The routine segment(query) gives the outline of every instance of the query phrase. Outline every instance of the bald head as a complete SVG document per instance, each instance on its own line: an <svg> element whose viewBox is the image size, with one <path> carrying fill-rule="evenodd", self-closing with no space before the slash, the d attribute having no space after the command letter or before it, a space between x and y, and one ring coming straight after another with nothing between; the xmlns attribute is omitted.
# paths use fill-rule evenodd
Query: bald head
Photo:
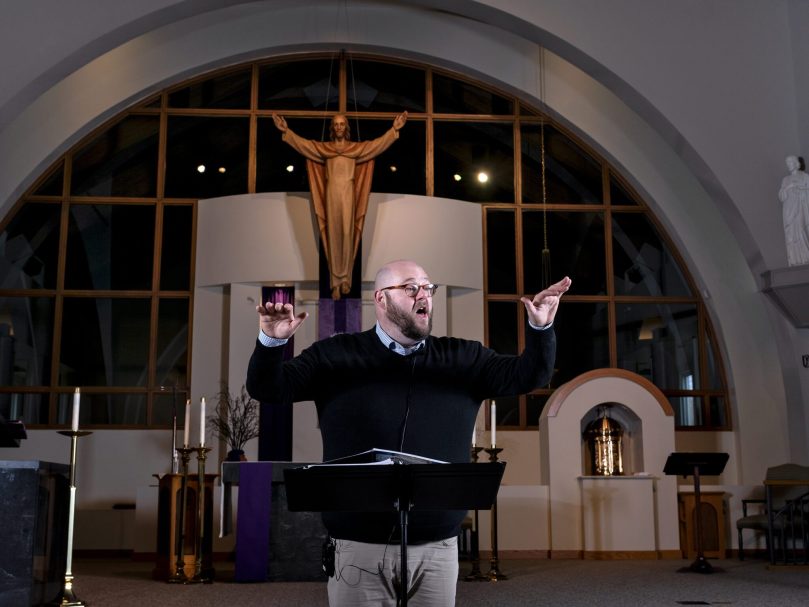
<svg viewBox="0 0 809 607"><path fill-rule="evenodd" d="M429 281L426 271L419 265L415 262L410 260L396 260L386 264L379 269L376 275L374 289L377 290L387 287L412 282L419 284Z"/></svg>

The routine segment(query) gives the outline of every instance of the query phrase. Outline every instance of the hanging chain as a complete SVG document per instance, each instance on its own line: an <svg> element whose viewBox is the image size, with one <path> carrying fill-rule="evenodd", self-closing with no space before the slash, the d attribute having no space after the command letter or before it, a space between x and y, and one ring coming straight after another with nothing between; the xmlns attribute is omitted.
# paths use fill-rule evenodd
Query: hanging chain
<svg viewBox="0 0 809 607"><path fill-rule="evenodd" d="M360 128L360 124L358 110L358 101L356 87L356 81L354 75L353 57L349 52L350 75L352 87L353 96L354 100L354 105L356 129L356 134L355 141L361 141Z"/></svg>
<svg viewBox="0 0 809 607"><path fill-rule="evenodd" d="M329 75L328 75L326 95L325 102L325 112L328 112L330 93L332 78L334 62L335 57L337 54L336 52L330 59ZM322 124L321 141L325 141L325 134L327 118L325 115Z"/></svg>
<svg viewBox="0 0 809 607"><path fill-rule="evenodd" d="M353 139L355 141L361 141L360 128L360 123L358 115L358 111L356 87L356 81L354 75L353 57L350 51L345 51L344 49L343 53L348 55L348 70L350 77L352 90L354 101L355 120L356 128L356 134ZM348 0L343 0L342 4L345 17L346 39L351 41L350 24L348 13Z"/></svg>
<svg viewBox="0 0 809 607"><path fill-rule="evenodd" d="M542 115L540 126L540 150L541 172L541 195L543 210L543 248L541 252L541 287L543 288L551 283L551 262L549 245L548 240L547 217L547 194L546 171L545 128L546 119L545 104L545 58L544 47L540 46L539 51L538 63L539 67L539 91Z"/></svg>
<svg viewBox="0 0 809 607"><path fill-rule="evenodd" d="M353 58L349 50L341 49L338 53L334 53L339 57L340 63L338 69L342 69L343 59L348 56L349 69L354 102L356 134L353 138L354 141L361 141L360 128L360 124L358 116L358 111L356 87L356 83L354 75ZM350 29L350 25L348 15L348 4L347 0L343 0L338 6L335 22L335 41L339 33L341 12L345 18L346 40L351 40ZM327 87L325 112L328 112L328 104L330 93L333 72L334 58L333 55L330 64L329 75ZM321 140L325 140L326 118L324 117Z"/></svg>

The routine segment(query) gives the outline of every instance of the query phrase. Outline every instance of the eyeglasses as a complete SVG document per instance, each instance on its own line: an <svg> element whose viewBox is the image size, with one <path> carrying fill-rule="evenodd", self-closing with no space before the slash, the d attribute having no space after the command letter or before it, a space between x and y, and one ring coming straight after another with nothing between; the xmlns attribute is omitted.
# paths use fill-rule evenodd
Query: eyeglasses
<svg viewBox="0 0 809 607"><path fill-rule="evenodd" d="M380 289L380 291L399 289L404 290L405 294L410 297L416 297L420 289L423 290L426 296L432 297L438 288L438 285L430 283L420 285L413 283L391 286Z"/></svg>

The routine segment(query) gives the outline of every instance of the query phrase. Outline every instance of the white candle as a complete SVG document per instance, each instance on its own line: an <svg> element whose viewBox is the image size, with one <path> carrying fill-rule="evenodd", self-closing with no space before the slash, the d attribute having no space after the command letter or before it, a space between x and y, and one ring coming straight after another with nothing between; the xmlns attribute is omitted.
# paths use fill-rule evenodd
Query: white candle
<svg viewBox="0 0 809 607"><path fill-rule="evenodd" d="M494 448L496 447L496 404L495 400L492 400L490 409L491 437L491 447Z"/></svg>
<svg viewBox="0 0 809 607"><path fill-rule="evenodd" d="M202 396L200 406L200 447L204 447L205 439L205 423L206 407L205 398Z"/></svg>
<svg viewBox="0 0 809 607"><path fill-rule="evenodd" d="M472 441L472 446L473 448L476 447L476 420L473 428Z"/></svg>
<svg viewBox="0 0 809 607"><path fill-rule="evenodd" d="M188 447L189 443L191 408L191 400L187 398L185 410L184 429L184 434L183 447L186 448Z"/></svg>
<svg viewBox="0 0 809 607"><path fill-rule="evenodd" d="M72 421L71 428L73 432L78 432L80 409L80 388L77 387L74 393L72 415Z"/></svg>

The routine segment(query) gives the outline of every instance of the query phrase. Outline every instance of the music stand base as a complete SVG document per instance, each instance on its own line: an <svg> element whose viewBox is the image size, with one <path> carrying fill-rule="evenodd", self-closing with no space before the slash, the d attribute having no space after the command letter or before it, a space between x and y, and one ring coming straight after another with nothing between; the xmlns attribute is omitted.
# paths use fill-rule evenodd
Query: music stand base
<svg viewBox="0 0 809 607"><path fill-rule="evenodd" d="M703 557L699 557L689 566L678 569L678 572L685 573L696 573L707 574L724 572L724 570L718 567L714 567Z"/></svg>

